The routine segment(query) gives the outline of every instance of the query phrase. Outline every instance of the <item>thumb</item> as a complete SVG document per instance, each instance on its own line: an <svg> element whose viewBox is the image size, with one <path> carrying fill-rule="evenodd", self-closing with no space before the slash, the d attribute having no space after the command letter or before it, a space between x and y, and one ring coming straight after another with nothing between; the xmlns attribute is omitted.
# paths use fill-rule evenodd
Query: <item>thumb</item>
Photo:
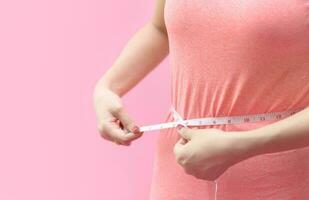
<svg viewBox="0 0 309 200"><path fill-rule="evenodd" d="M122 108L118 110L116 110L118 111L114 113L115 117L117 117L123 125L123 127L131 132L136 134L139 133L139 127L135 124L133 120L126 111Z"/></svg>
<svg viewBox="0 0 309 200"><path fill-rule="evenodd" d="M177 128L178 132L183 138L187 140L191 140L193 136L193 132L189 129L191 128L185 127L184 126L179 124L176 128Z"/></svg>
<svg viewBox="0 0 309 200"><path fill-rule="evenodd" d="M178 155L176 156L180 155L183 150L185 142L184 142L182 138L178 140L174 146L173 150L175 155Z"/></svg>

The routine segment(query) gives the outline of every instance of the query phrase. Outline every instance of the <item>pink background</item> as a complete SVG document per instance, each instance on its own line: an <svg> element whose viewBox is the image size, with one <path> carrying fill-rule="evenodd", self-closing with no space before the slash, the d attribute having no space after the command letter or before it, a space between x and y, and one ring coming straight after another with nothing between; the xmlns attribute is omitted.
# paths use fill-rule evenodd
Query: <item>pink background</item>
<svg viewBox="0 0 309 200"><path fill-rule="evenodd" d="M94 111L92 105L92 93L95 81L111 66L128 40L152 15L155 1L136 0L132 1L66 0L7 0L0 2L0 89L1 93L0 108L0 200L97 200L101 199L124 200L146 200L149 196L156 132L149 132L129 147L119 146L102 139L97 132ZM166 59L123 98L125 106L135 121L141 125L160 122L169 108L170 93L168 61Z"/></svg>

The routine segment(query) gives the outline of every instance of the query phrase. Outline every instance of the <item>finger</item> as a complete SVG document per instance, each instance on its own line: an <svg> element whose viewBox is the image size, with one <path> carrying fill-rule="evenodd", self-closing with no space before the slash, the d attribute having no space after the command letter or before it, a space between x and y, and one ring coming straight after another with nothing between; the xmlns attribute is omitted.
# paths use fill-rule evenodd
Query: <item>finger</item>
<svg viewBox="0 0 309 200"><path fill-rule="evenodd" d="M126 131L121 129L115 124L109 124L105 125L105 127L107 130L106 129L107 135L111 136L114 140L118 140L117 141L122 143L122 144L133 141L134 140L140 137L141 137L142 134L135 134L131 132L130 133L124 132Z"/></svg>
<svg viewBox="0 0 309 200"><path fill-rule="evenodd" d="M184 145L188 143L189 141L188 140L184 138L180 138L180 144L183 144Z"/></svg>
<svg viewBox="0 0 309 200"><path fill-rule="evenodd" d="M129 146L131 145L131 142L120 142L116 140L114 140L114 143L118 145Z"/></svg>
<svg viewBox="0 0 309 200"><path fill-rule="evenodd" d="M173 150L175 155L180 155L183 149L184 145L184 143L185 143L183 138L180 138L176 143L174 146Z"/></svg>
<svg viewBox="0 0 309 200"><path fill-rule="evenodd" d="M181 138L174 146L174 152L177 163L181 164L179 165L184 165L185 163L186 158L185 153L185 149L183 149L187 146L183 144L183 140L185 139Z"/></svg>
<svg viewBox="0 0 309 200"><path fill-rule="evenodd" d="M104 133L100 133L101 137L105 139L106 140L113 141L113 138L108 135Z"/></svg>
<svg viewBox="0 0 309 200"><path fill-rule="evenodd" d="M117 119L116 122L121 129L124 129L124 127L122 123L121 123L119 119Z"/></svg>
<svg viewBox="0 0 309 200"><path fill-rule="evenodd" d="M131 142L132 141L129 141L125 142L120 140L116 138L111 134L110 135L109 130L112 128L106 125L111 124L111 126L117 129L118 129L122 130L119 128L121 124L119 119L112 117L110 119L106 119L103 123L99 124L98 125L98 130L102 138L103 138L112 142L116 144L128 146L130 146ZM141 135L137 135L136 137L140 136Z"/></svg>
<svg viewBox="0 0 309 200"><path fill-rule="evenodd" d="M182 126L183 125L177 125L177 129L179 134L184 138L188 140L191 140L193 136L193 133L190 129L190 128Z"/></svg>
<svg viewBox="0 0 309 200"><path fill-rule="evenodd" d="M131 140L130 142L125 142L121 144L125 146L130 146L131 144Z"/></svg>
<svg viewBox="0 0 309 200"><path fill-rule="evenodd" d="M113 142L118 145L121 145L121 143L116 140L113 141Z"/></svg>
<svg viewBox="0 0 309 200"><path fill-rule="evenodd" d="M116 144L118 145L129 146L131 145L131 142L130 141L126 142L121 142L114 138L109 141L111 141Z"/></svg>
<svg viewBox="0 0 309 200"><path fill-rule="evenodd" d="M113 143L114 139L109 135L108 135L105 127L105 123L101 125L98 125L97 129L98 129L99 134L100 132L100 136L106 140L112 141Z"/></svg>
<svg viewBox="0 0 309 200"><path fill-rule="evenodd" d="M123 127L124 128L136 134L142 133L139 130L139 126L136 125L133 120L126 111L122 108L120 109L116 110L118 111L113 112L114 116L118 118Z"/></svg>
<svg viewBox="0 0 309 200"><path fill-rule="evenodd" d="M128 130L124 129L123 128L119 119L118 119L113 123L112 123L107 127L111 130L115 130L116 132L114 136L113 131L109 131L111 132L110 135L112 135L114 138L115 139L121 142L124 144L130 145L131 141L132 141L142 136L143 134L143 132L139 132L135 134L131 132L129 134ZM120 134L120 138L116 136ZM123 135L124 139L122 139L122 137Z"/></svg>

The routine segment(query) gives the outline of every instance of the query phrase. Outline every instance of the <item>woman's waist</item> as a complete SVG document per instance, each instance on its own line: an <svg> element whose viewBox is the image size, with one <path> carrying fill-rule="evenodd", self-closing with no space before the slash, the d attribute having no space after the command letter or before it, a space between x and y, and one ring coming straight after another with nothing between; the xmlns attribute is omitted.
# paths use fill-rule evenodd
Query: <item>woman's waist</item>
<svg viewBox="0 0 309 200"><path fill-rule="evenodd" d="M243 108L243 110L239 110L236 112L229 112L229 108L221 109L217 109L222 112L215 112L218 111L213 108L206 111L199 108L202 107L184 107L171 105L168 115L165 120L166 122L177 121L177 115L179 116L183 124L189 127L206 128L216 128L228 131L244 131L254 129L270 124L288 117L308 107L308 104L300 104L293 106L289 105L285 107L283 106L275 108L265 108L260 110L256 109L252 110Z"/></svg>
<svg viewBox="0 0 309 200"><path fill-rule="evenodd" d="M304 101L296 104L273 104L269 103L268 105L260 105L262 104L254 105L250 104L246 105L242 104L243 105L232 106L228 105L224 106L217 106L213 104L204 104L194 103L193 105L185 104L186 105L178 104L171 104L170 109L173 108L177 111L182 118L187 119L210 118L215 118L222 119L226 117L231 117L248 116L248 117L257 115L270 114L280 114L280 113L284 114L288 112L297 112L309 106L309 102Z"/></svg>

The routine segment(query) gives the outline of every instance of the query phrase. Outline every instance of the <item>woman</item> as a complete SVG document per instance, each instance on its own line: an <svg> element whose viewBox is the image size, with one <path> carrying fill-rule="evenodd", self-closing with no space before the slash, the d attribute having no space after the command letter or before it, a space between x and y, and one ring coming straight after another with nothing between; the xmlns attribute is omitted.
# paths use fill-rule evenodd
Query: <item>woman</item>
<svg viewBox="0 0 309 200"><path fill-rule="evenodd" d="M196 128L164 129L158 134L157 146L150 200L203 200L215 198L215 186L212 181L216 180L218 185L217 200L302 200L309 199L309 134L309 61L309 0L270 0L233 1L221 0L217 1L205 0L157 0L155 12L149 23L140 29L129 42L115 63L97 83L94 94L94 101L97 115L99 131L103 137L118 144L127 145L142 135L138 127L122 106L121 97L133 87L170 52L170 59L172 86L172 104L184 119L208 117L242 115L283 111L304 108L292 116L275 121L267 121L237 124L207 125ZM173 120L170 113L165 117L165 122Z"/></svg>

